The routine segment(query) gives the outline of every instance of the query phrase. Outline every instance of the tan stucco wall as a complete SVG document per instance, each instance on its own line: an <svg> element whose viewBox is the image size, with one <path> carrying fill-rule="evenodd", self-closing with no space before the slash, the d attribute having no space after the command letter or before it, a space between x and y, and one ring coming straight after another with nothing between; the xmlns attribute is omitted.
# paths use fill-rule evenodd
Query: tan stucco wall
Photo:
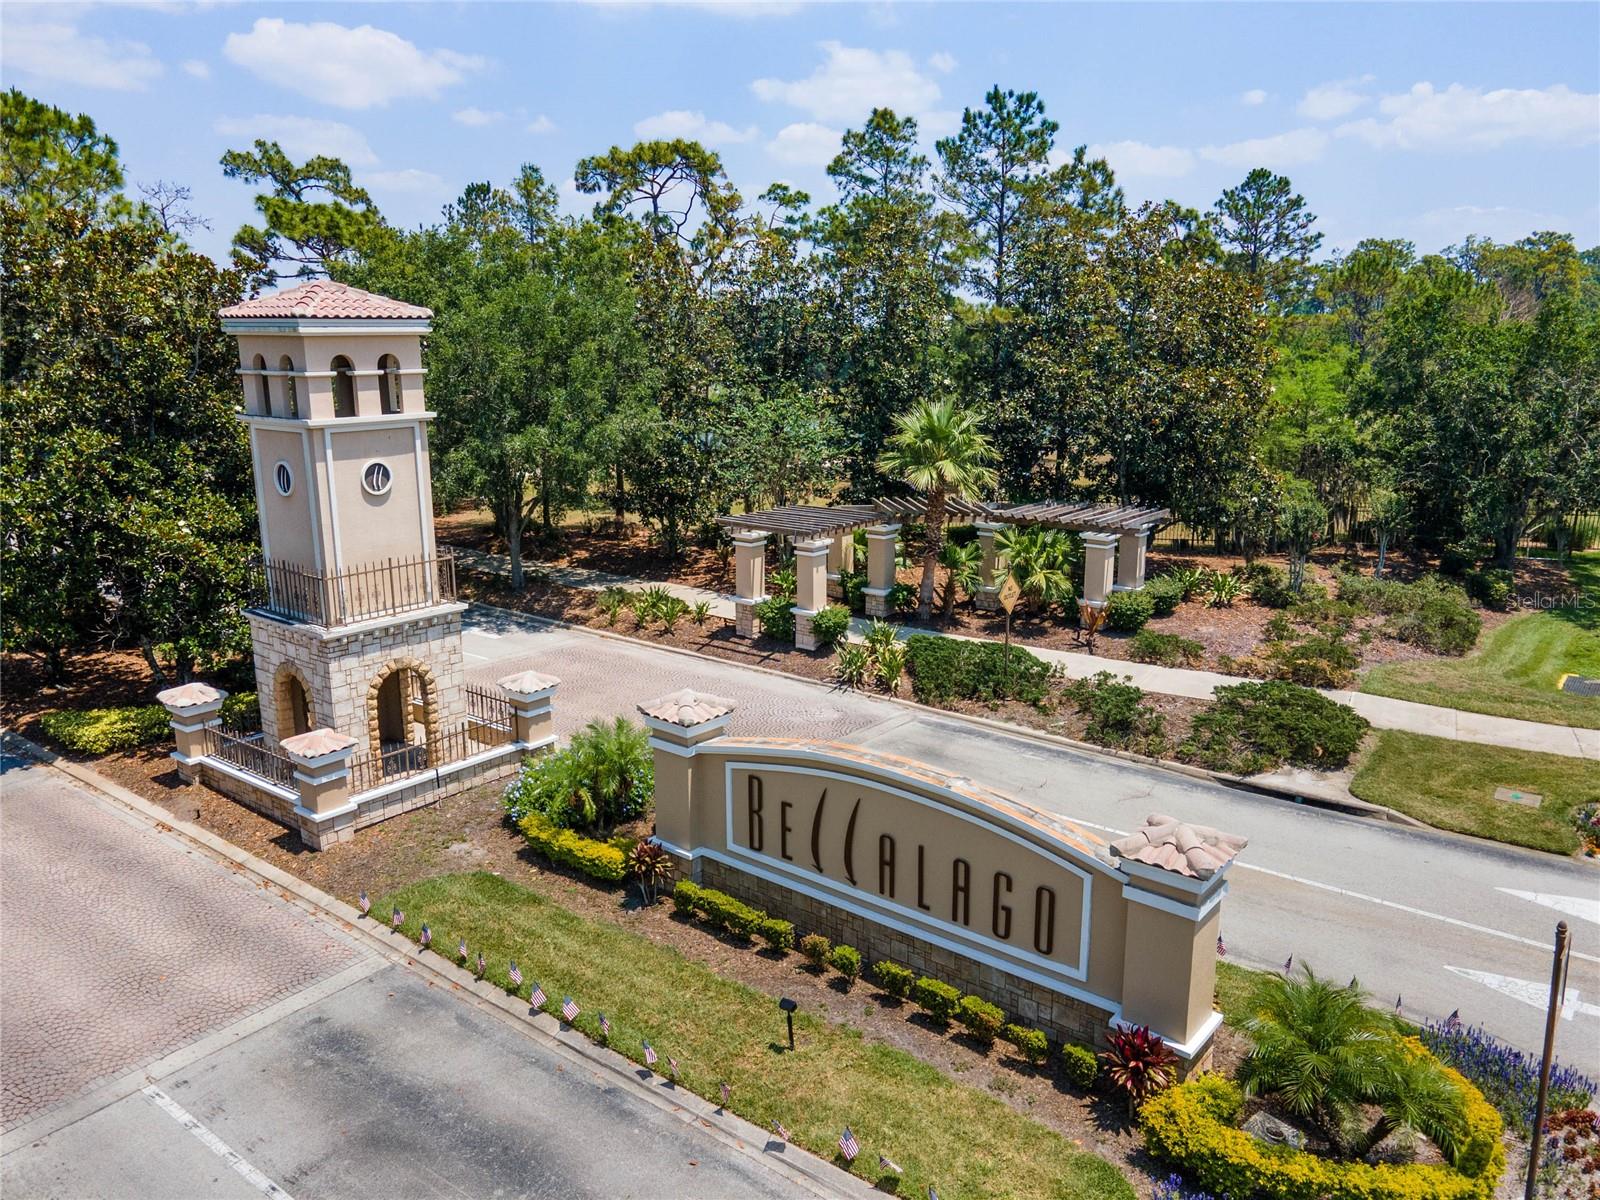
<svg viewBox="0 0 1600 1200"><path fill-rule="evenodd" d="M342 355L350 361L356 373L357 416L380 416L380 396L377 377L359 373L378 370L378 361L385 355L394 355L403 371L414 371L422 367L420 338L414 334L379 334L303 335L287 334L238 334L239 366L251 370L256 354L262 355L269 370L278 371L282 356L288 355L297 370L318 374L329 372L334 358ZM300 419L334 417L331 380L324 378L296 379ZM406 374L402 384L402 411L408 413L425 411L424 375ZM259 413L258 395L253 376L243 377L246 412ZM278 418L287 416L282 379L272 379L273 412Z"/></svg>
<svg viewBox="0 0 1600 1200"><path fill-rule="evenodd" d="M391 558L408 559L433 556L433 516L422 495L422 469L426 463L426 452L418 453L415 436L417 422L394 428L374 428L326 426L320 431L324 453L331 451L332 498L337 512L341 563L346 568ZM371 496L362 485L362 473L374 460L388 466L393 480L387 495Z"/></svg>
<svg viewBox="0 0 1600 1200"><path fill-rule="evenodd" d="M309 455L311 466L308 472L308 444L314 439L311 430L282 430L259 427L253 430L254 469L258 483L261 521L267 553L273 561L296 564L308 570L316 570L320 561L319 548L316 459ZM273 482L275 467L280 461L287 464L294 478L290 496L280 495Z"/></svg>

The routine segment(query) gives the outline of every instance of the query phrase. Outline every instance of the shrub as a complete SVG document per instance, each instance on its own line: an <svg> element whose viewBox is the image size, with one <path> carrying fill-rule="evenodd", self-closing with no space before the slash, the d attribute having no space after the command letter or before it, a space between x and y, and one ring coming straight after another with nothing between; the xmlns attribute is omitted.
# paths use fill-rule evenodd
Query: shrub
<svg viewBox="0 0 1600 1200"><path fill-rule="evenodd" d="M786 954L795 948L795 931L793 922L763 915L757 923L756 932L773 951Z"/></svg>
<svg viewBox="0 0 1600 1200"><path fill-rule="evenodd" d="M799 950L812 966L819 970L825 967L832 953L832 946L830 940L819 934L810 934L800 939Z"/></svg>
<svg viewBox="0 0 1600 1200"><path fill-rule="evenodd" d="M1097 744L1156 754L1165 746L1164 718L1143 703L1144 692L1126 677L1119 680L1109 672L1103 671L1093 676L1074 681L1066 686L1065 693L1080 713L1089 717L1085 737Z"/></svg>
<svg viewBox="0 0 1600 1200"><path fill-rule="evenodd" d="M1360 664L1359 654L1341 637L1321 634L1312 634L1300 638L1276 641L1266 652L1266 658L1273 665L1275 677L1308 687L1343 688L1353 682L1355 670Z"/></svg>
<svg viewBox="0 0 1600 1200"><path fill-rule="evenodd" d="M755 933L760 923L768 918L765 913L746 904L733 897L713 889L701 888L697 911L709 923L738 938L747 939Z"/></svg>
<svg viewBox="0 0 1600 1200"><path fill-rule="evenodd" d="M673 631L676 625L690 610L689 604L678 596L668 594L660 603L657 609L658 616L667 632Z"/></svg>
<svg viewBox="0 0 1600 1200"><path fill-rule="evenodd" d="M1477 1027L1446 1023L1423 1025L1419 1041L1442 1062L1462 1074L1503 1118L1525 1138L1535 1115L1540 1059L1506 1044ZM1566 1108L1587 1108L1600 1086L1570 1066L1557 1062L1552 1065L1549 1100L1551 1112Z"/></svg>
<svg viewBox="0 0 1600 1200"><path fill-rule="evenodd" d="M1187 601L1206 590L1209 582L1209 572L1203 567L1177 568L1157 578L1170 581L1179 593L1183 601Z"/></svg>
<svg viewBox="0 0 1600 1200"><path fill-rule="evenodd" d="M1091 1048L1072 1043L1064 1043L1059 1050L1063 1071L1069 1082L1075 1086L1086 1090L1093 1087L1098 1077L1100 1065L1098 1057Z"/></svg>
<svg viewBox="0 0 1600 1200"><path fill-rule="evenodd" d="M1008 1023L1004 1028L1002 1036L1014 1045L1021 1056L1034 1067L1041 1066L1049 1058L1049 1042L1047 1037L1041 1030Z"/></svg>
<svg viewBox="0 0 1600 1200"><path fill-rule="evenodd" d="M891 960L881 960L873 966L873 973L884 992L896 999L903 1000L908 996L915 980L915 973L908 968Z"/></svg>
<svg viewBox="0 0 1600 1200"><path fill-rule="evenodd" d="M1508 607L1514 593L1515 583L1513 572L1502 568L1481 568L1470 573L1465 577L1466 593L1486 607L1502 611Z"/></svg>
<svg viewBox="0 0 1600 1200"><path fill-rule="evenodd" d="M848 635L850 623L850 611L841 605L829 605L816 613L812 618L812 630L819 646L826 649L832 649L844 641Z"/></svg>
<svg viewBox="0 0 1600 1200"><path fill-rule="evenodd" d="M875 658L887 648L894 646L899 639L897 627L880 619L873 619L862 638L871 656Z"/></svg>
<svg viewBox="0 0 1600 1200"><path fill-rule="evenodd" d="M1155 577L1146 584L1143 592L1151 599L1154 617L1165 617L1171 615L1183 600L1187 598L1181 580L1175 575L1169 574Z"/></svg>
<svg viewBox="0 0 1600 1200"><path fill-rule="evenodd" d="M944 704L956 699L990 702L1013 698L1039 707L1047 701L1053 670L1049 664L1025 650L1012 646L1008 659L1005 646L994 643L916 634L909 638L905 645L914 696L923 703Z"/></svg>
<svg viewBox="0 0 1600 1200"><path fill-rule="evenodd" d="M45 714L39 722L47 737L69 752L91 755L98 755L160 743L171 734L170 715L161 704L53 711Z"/></svg>
<svg viewBox="0 0 1600 1200"><path fill-rule="evenodd" d="M1393 623L1393 633L1398 639L1438 653L1457 655L1464 654L1473 647L1481 630L1481 618L1466 603L1454 589L1440 588L1434 594L1427 596L1417 608L1395 619Z"/></svg>
<svg viewBox="0 0 1600 1200"><path fill-rule="evenodd" d="M654 904L659 890L670 877L674 869L674 863L667 851L654 841L646 840L636 844L628 858L628 870L638 883L642 902L646 905Z"/></svg>
<svg viewBox="0 0 1600 1200"><path fill-rule="evenodd" d="M1255 563L1247 573L1247 584L1250 596L1257 603L1269 608L1284 609L1296 601L1296 595L1290 585L1289 577L1283 570L1270 564Z"/></svg>
<svg viewBox="0 0 1600 1200"><path fill-rule="evenodd" d="M875 666L878 682L888 691L893 694L898 692L906 660L906 650L903 644L897 642L882 648L875 657Z"/></svg>
<svg viewBox="0 0 1600 1200"><path fill-rule="evenodd" d="M838 647L834 664L834 675L840 683L849 688L858 689L864 687L873 674L873 665L871 653L866 647L846 643Z"/></svg>
<svg viewBox="0 0 1600 1200"><path fill-rule="evenodd" d="M1114 592L1106 603L1105 616L1107 626L1114 630L1131 633L1140 631L1154 614L1154 600L1143 590Z"/></svg>
<svg viewBox="0 0 1600 1200"><path fill-rule="evenodd" d="M1004 1012L997 1006L974 995L961 996L957 1009L957 1018L975 1040L984 1045L992 1045L1004 1024Z"/></svg>
<svg viewBox="0 0 1600 1200"><path fill-rule="evenodd" d="M845 979L847 986L853 985L860 976L862 964L860 952L855 948L846 944L841 944L834 947L827 961Z"/></svg>
<svg viewBox="0 0 1600 1200"><path fill-rule="evenodd" d="M648 809L654 794L653 759L644 730L620 717L610 723L591 721L561 752L524 760L517 776L502 794L507 814L514 823L530 812L539 812L557 826L590 830L607 829L643 814Z"/></svg>
<svg viewBox="0 0 1600 1200"><path fill-rule="evenodd" d="M794 640L795 627L792 595L774 595L757 603L754 607L755 614L765 635L780 641L790 642Z"/></svg>
<svg viewBox="0 0 1600 1200"><path fill-rule="evenodd" d="M1176 1058L1160 1037L1143 1025L1127 1029L1115 1029L1108 1037L1108 1049L1101 1056L1105 1076L1113 1088L1126 1097L1130 1116L1134 1114L1150 1099L1171 1085L1175 1078Z"/></svg>
<svg viewBox="0 0 1600 1200"><path fill-rule="evenodd" d="M704 626L711 616L711 606L709 601L701 600L695 602L690 606L689 615L692 622L697 626Z"/></svg>
<svg viewBox="0 0 1600 1200"><path fill-rule="evenodd" d="M1346 764L1368 729L1370 724L1353 710L1299 685L1277 680L1239 684L1218 688L1212 705L1194 718L1189 737L1180 748L1180 757L1215 770L1251 775L1286 763L1320 769L1335 769Z"/></svg>
<svg viewBox="0 0 1600 1200"><path fill-rule="evenodd" d="M1214 607L1230 607L1243 594L1244 588L1243 580L1234 575L1217 572L1212 572L1207 579L1205 587L1207 605Z"/></svg>
<svg viewBox="0 0 1600 1200"><path fill-rule="evenodd" d="M1129 656L1135 661L1170 666L1196 666L1204 659L1204 646L1199 642L1173 634L1156 632L1148 629L1141 629L1129 643Z"/></svg>
<svg viewBox="0 0 1600 1200"><path fill-rule="evenodd" d="M955 1016L961 999L959 990L941 981L928 977L922 977L917 979L911 990L911 1000L938 1022L946 1024Z"/></svg>
<svg viewBox="0 0 1600 1200"><path fill-rule="evenodd" d="M845 605L852 613L863 613L865 599L862 589L868 584L864 572L854 571L841 571L840 582Z"/></svg>
<svg viewBox="0 0 1600 1200"><path fill-rule="evenodd" d="M518 826L532 848L554 863L566 866L592 878L612 883L620 882L627 877L629 854L636 843L635 839L621 836L604 841L589 838L557 825L540 812L530 811L523 816Z"/></svg>
<svg viewBox="0 0 1600 1200"><path fill-rule="evenodd" d="M694 915L699 901L700 886L686 880L677 883L672 893L672 901L675 913L680 916L690 917Z"/></svg>
<svg viewBox="0 0 1600 1200"><path fill-rule="evenodd" d="M889 612L908 612L916 609L918 602L917 589L911 584L897 582L890 587L886 600Z"/></svg>

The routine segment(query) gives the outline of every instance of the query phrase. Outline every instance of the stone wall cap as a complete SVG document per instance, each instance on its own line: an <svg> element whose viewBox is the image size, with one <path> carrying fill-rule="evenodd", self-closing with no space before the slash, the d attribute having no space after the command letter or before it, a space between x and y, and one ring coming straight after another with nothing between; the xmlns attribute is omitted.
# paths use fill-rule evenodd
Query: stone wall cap
<svg viewBox="0 0 1600 1200"><path fill-rule="evenodd" d="M1144 825L1133 833L1111 844L1111 849L1118 857L1168 870L1191 878L1208 879L1227 866L1248 844L1248 838L1224 833L1209 827L1189 825L1169 816L1154 814L1147 817Z"/></svg>
<svg viewBox="0 0 1600 1200"><path fill-rule="evenodd" d="M540 673L531 669L507 676L497 680L497 685L505 691L517 694L530 694L545 691L558 686L561 682L558 678Z"/></svg>
<svg viewBox="0 0 1600 1200"><path fill-rule="evenodd" d="M736 706L732 700L684 688L653 700L637 705L638 712L648 717L685 728L690 728L730 714Z"/></svg>
<svg viewBox="0 0 1600 1200"><path fill-rule="evenodd" d="M293 755L308 759L314 759L348 750L358 745L355 739L329 728L321 728L287 738L280 743L283 750Z"/></svg>
<svg viewBox="0 0 1600 1200"><path fill-rule="evenodd" d="M228 693L205 683L197 681L164 690L157 694L157 700L166 707L182 709L199 707L219 702L227 698Z"/></svg>

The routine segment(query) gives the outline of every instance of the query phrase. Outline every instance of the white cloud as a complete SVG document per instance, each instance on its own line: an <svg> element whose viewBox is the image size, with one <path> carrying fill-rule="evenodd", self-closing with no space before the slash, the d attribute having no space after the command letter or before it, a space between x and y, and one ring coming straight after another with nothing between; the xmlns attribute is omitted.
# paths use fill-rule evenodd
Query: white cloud
<svg viewBox="0 0 1600 1200"><path fill-rule="evenodd" d="M202 60L196 59L187 59L182 64L182 69L190 76L200 79L210 78L211 70L208 64Z"/></svg>
<svg viewBox="0 0 1600 1200"><path fill-rule="evenodd" d="M361 181L376 190L410 194L442 196L448 194L444 179L436 173L414 168L396 170L366 172Z"/></svg>
<svg viewBox="0 0 1600 1200"><path fill-rule="evenodd" d="M1326 82L1308 89L1297 106L1297 110L1301 115L1313 120L1331 120L1345 116L1368 103L1371 97L1360 88L1373 81L1373 76L1367 75L1356 78Z"/></svg>
<svg viewBox="0 0 1600 1200"><path fill-rule="evenodd" d="M957 65L957 61L953 55L947 52L939 51L929 56L928 61L930 67L941 73L947 74L953 71Z"/></svg>
<svg viewBox="0 0 1600 1200"><path fill-rule="evenodd" d="M1117 175L1172 178L1186 175L1195 166L1195 153L1183 147L1167 145L1151 145L1136 141L1121 141L1112 143L1090 145L1087 151L1089 157L1105 157Z"/></svg>
<svg viewBox="0 0 1600 1200"><path fill-rule="evenodd" d="M642 138L668 140L681 138L699 141L706 144L747 142L758 136L759 131L754 125L741 130L721 121L707 119L702 111L670 110L639 120L633 127L636 135Z"/></svg>
<svg viewBox="0 0 1600 1200"><path fill-rule="evenodd" d="M1311 162L1321 157L1329 141L1328 135L1317 129L1301 128L1274 135L1243 140L1227 144L1202 146L1197 152L1200 158L1225 165L1246 168L1265 167L1279 169Z"/></svg>
<svg viewBox="0 0 1600 1200"><path fill-rule="evenodd" d="M332 22L292 23L280 18L259 18L248 33L229 33L223 48L227 59L268 81L277 83L324 103L354 109L383 106L398 98L436 98L442 90L486 65L483 58L443 49L425 51L397 34L368 25L350 28Z"/></svg>
<svg viewBox="0 0 1600 1200"><path fill-rule="evenodd" d="M1455 84L1437 91L1431 83L1418 82L1408 92L1383 96L1378 105L1381 115L1339 126L1337 134L1358 137L1376 147L1407 149L1489 149L1519 140L1568 145L1586 144L1600 139L1600 94L1574 92L1564 84L1540 89L1484 89Z"/></svg>
<svg viewBox="0 0 1600 1200"><path fill-rule="evenodd" d="M1577 225L1569 216L1509 206L1485 206L1466 204L1432 209L1410 218L1400 218L1394 224L1425 253L1459 243L1471 234L1501 242L1511 242L1543 229L1571 229Z"/></svg>
<svg viewBox="0 0 1600 1200"><path fill-rule="evenodd" d="M935 139L953 135L961 126L961 113L951 110L934 110L917 114L919 136L925 142L930 138Z"/></svg>
<svg viewBox="0 0 1600 1200"><path fill-rule="evenodd" d="M874 107L888 107L903 115L918 114L933 107L940 99L939 84L919 70L910 56L901 50L878 51L847 47L836 41L821 42L827 60L805 79L786 81L769 78L756 79L750 87L761 100L785 103L808 112L815 120L861 124Z"/></svg>
<svg viewBox="0 0 1600 1200"><path fill-rule="evenodd" d="M505 113L498 111L490 111L470 106L456 111L452 114L453 118L457 123L470 127L481 127L496 123L504 119Z"/></svg>
<svg viewBox="0 0 1600 1200"><path fill-rule="evenodd" d="M222 117L213 122L215 131L228 137L250 140L258 138L277 142L291 158L301 160L318 155L337 157L350 166L367 166L377 163L378 159L363 133L349 125L331 120L285 115L258 114L250 117Z"/></svg>
<svg viewBox="0 0 1600 1200"><path fill-rule="evenodd" d="M789 16L799 11L802 6L799 0L582 0L583 3L599 11L618 14L660 7L697 10L740 19Z"/></svg>
<svg viewBox="0 0 1600 1200"><path fill-rule="evenodd" d="M7 71L19 71L30 76L89 87L128 91L145 90L165 69L146 44L135 41L86 36L74 24L52 21L9 21L0 40L0 63Z"/></svg>
<svg viewBox="0 0 1600 1200"><path fill-rule="evenodd" d="M1256 88L1243 92L1239 98L1241 103L1247 106L1258 106L1264 104L1268 98L1268 94L1264 89Z"/></svg>
<svg viewBox="0 0 1600 1200"><path fill-rule="evenodd" d="M803 122L786 125L767 145L768 153L780 161L794 165L825 166L840 152L842 132L819 123Z"/></svg>
<svg viewBox="0 0 1600 1200"><path fill-rule="evenodd" d="M526 125L526 131L535 134L547 134L555 131L558 126L546 115L541 113Z"/></svg>

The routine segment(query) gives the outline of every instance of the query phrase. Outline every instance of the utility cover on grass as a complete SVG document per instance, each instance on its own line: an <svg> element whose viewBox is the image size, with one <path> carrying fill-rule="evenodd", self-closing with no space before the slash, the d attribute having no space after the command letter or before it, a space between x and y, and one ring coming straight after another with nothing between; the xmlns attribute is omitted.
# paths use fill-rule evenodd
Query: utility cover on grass
<svg viewBox="0 0 1600 1200"><path fill-rule="evenodd" d="M1542 794L1504 787L1497 787L1493 795L1497 801L1507 802L1537 808L1542 805L1543 798Z"/></svg>

